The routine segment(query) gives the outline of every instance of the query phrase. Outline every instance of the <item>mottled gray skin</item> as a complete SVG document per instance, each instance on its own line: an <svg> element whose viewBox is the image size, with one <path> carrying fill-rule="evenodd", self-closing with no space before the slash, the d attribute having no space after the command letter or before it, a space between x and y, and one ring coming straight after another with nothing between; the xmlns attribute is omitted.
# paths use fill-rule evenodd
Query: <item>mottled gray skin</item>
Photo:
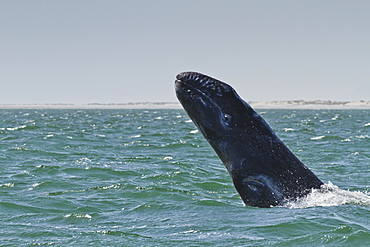
<svg viewBox="0 0 370 247"><path fill-rule="evenodd" d="M180 102L190 117L221 159L228 171L239 194L246 205L261 207L269 207L283 204L306 195L314 188L320 188L323 182L307 168L287 147L276 135L266 122L244 101L240 98L234 89L227 84L205 75L194 72L179 73L175 82L176 93Z"/></svg>

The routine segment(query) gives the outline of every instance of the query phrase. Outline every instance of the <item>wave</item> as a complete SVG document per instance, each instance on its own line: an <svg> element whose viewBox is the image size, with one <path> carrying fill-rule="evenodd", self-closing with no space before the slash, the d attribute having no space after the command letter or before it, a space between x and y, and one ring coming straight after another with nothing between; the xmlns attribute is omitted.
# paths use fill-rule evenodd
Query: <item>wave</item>
<svg viewBox="0 0 370 247"><path fill-rule="evenodd" d="M289 202L283 206L290 208L297 208L320 207L325 207L345 205L351 205L370 206L370 196L364 192L356 191L343 190L329 181L327 184L322 185L320 189L313 189L311 193L304 197L297 200L298 201Z"/></svg>

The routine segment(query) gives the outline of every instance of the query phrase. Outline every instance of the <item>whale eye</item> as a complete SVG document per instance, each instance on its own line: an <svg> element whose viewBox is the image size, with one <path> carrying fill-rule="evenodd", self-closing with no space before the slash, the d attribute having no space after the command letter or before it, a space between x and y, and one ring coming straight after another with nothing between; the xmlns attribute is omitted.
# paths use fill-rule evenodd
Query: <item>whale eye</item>
<svg viewBox="0 0 370 247"><path fill-rule="evenodd" d="M229 126L231 122L232 118L231 115L225 113L223 117L224 121L225 124Z"/></svg>

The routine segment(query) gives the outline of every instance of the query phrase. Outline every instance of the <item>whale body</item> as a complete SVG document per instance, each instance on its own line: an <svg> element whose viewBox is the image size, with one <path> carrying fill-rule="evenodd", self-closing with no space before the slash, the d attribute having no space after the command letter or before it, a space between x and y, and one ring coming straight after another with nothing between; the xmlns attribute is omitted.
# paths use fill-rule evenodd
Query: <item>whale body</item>
<svg viewBox="0 0 370 247"><path fill-rule="evenodd" d="M176 95L185 110L200 131L213 148L227 169L238 192L244 203L249 206L266 207L281 205L289 201L295 200L308 194L314 189L319 189L324 183L299 160L279 138L259 114L255 112L249 104L242 100L231 86L214 78L195 72L185 72L177 75L175 83Z"/></svg>

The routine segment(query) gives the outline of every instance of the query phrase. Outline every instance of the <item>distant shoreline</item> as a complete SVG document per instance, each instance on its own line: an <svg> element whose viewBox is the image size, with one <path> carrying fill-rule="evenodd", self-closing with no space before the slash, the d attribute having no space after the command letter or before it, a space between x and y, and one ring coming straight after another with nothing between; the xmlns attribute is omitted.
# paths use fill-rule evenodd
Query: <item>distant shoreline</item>
<svg viewBox="0 0 370 247"><path fill-rule="evenodd" d="M0 109L183 109L179 102L138 102L136 103L113 103L107 104L101 103L79 104L60 104L56 103L46 104L0 104ZM248 102L254 109L370 109L370 101L347 101L343 102L339 101L326 101L318 100L314 101L294 100L289 101L280 101L258 102Z"/></svg>

